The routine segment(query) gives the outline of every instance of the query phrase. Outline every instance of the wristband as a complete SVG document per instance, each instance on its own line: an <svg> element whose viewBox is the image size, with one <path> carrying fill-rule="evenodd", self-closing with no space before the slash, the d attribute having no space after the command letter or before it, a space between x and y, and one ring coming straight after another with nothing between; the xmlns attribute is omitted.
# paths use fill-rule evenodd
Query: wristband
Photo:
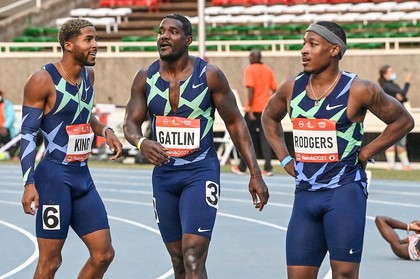
<svg viewBox="0 0 420 279"><path fill-rule="evenodd" d="M293 160L293 158L289 155L285 157L280 163L282 167L285 167L289 162Z"/></svg>
<svg viewBox="0 0 420 279"><path fill-rule="evenodd" d="M407 223L407 235L409 235L410 229L410 223Z"/></svg>
<svg viewBox="0 0 420 279"><path fill-rule="evenodd" d="M141 137L138 142L137 145L138 150L140 150L141 145L143 141L147 139L146 137Z"/></svg>
<svg viewBox="0 0 420 279"><path fill-rule="evenodd" d="M103 127L102 131L101 135L102 133L102 137L106 138L106 130L109 129L113 132L115 131L110 127L106 125L106 126Z"/></svg>

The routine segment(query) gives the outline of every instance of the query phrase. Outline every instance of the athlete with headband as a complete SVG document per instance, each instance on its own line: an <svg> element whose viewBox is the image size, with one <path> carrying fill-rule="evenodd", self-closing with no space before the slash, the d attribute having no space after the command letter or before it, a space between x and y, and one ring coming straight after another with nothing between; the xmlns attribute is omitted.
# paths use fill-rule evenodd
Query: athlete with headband
<svg viewBox="0 0 420 279"><path fill-rule="evenodd" d="M344 30L336 23L323 21L312 24L305 31L303 47L301 51L303 72L284 81L270 100L263 114L262 121L267 138L286 172L295 178L295 198L286 238L286 250L288 278L316 278L321 264L328 250L333 278L358 278L363 245L367 196L367 182L365 168L369 158L391 146L415 127L412 117L398 101L384 93L376 83L358 78L356 74L340 70L339 62L343 57L346 50L346 36ZM363 123L367 110L371 112L387 125L383 132L373 141L362 147L363 133ZM288 113L293 125L293 158L287 149L281 122Z"/></svg>

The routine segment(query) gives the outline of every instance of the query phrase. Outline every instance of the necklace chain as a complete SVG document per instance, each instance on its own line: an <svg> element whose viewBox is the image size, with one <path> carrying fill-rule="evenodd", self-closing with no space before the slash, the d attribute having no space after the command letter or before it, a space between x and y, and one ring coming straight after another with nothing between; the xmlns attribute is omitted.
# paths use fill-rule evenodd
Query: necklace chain
<svg viewBox="0 0 420 279"><path fill-rule="evenodd" d="M87 90L86 93L85 98L81 97L80 96L80 92L79 94L81 83L79 84L75 82L69 77L62 64L60 60L59 63L59 64L62 70L65 75L65 78L72 83L72 85L76 86L78 88L79 102L80 104L80 97L82 101L86 101L87 97ZM84 80L82 73L80 76L82 81L83 80Z"/></svg>
<svg viewBox="0 0 420 279"><path fill-rule="evenodd" d="M326 89L320 97L317 97L312 85L312 76L309 80L309 84L312 92L315 98L315 106L318 106L320 101L325 94L335 85L341 73L341 71L339 71L335 79L331 85Z"/></svg>
<svg viewBox="0 0 420 279"><path fill-rule="evenodd" d="M62 70L65 75L66 79L70 81L73 85L79 88L79 86L77 82L75 82L69 77L62 64L60 60L59 62L60 66Z"/></svg>

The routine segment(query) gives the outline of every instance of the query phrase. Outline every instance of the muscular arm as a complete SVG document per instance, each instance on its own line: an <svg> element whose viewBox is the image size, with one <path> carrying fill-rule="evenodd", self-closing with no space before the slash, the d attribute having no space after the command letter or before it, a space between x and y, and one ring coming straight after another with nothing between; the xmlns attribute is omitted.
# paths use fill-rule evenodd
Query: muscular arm
<svg viewBox="0 0 420 279"><path fill-rule="evenodd" d="M206 71L208 86L212 94L212 99L220 115L223 120L235 146L239 151L246 163L250 171L251 175L249 186L249 190L251 194L255 207L261 211L268 200L269 196L267 187L262 179L260 169L258 164L250 135L244 119L239 111L234 94L230 88L227 80L223 73L215 66L209 64Z"/></svg>
<svg viewBox="0 0 420 279"><path fill-rule="evenodd" d="M362 120L367 109L387 125L383 132L374 140L362 148L359 154L359 159L363 162L369 160L367 159L391 146L411 131L414 127L414 120L407 110L395 99L386 94L377 84L366 80L356 79L351 87L348 112L350 119L356 120L354 122L362 121Z"/></svg>
<svg viewBox="0 0 420 279"><path fill-rule="evenodd" d="M408 248L408 239L400 239L398 235L394 229L399 229L404 230L407 228L407 224L389 217L383 216L377 216L375 219L375 223L379 231L384 239L390 244L393 251L396 255L400 257L405 259L409 259Z"/></svg>
<svg viewBox="0 0 420 279"><path fill-rule="evenodd" d="M131 94L128 103L127 102L123 128L125 137L130 144L137 147L140 139L144 136L141 127L146 118L147 114L146 86L147 74L147 68L139 71L134 78L131 88ZM166 153L167 149L157 142L149 140L144 140L141 144L140 148L142 153L152 164L159 165L167 163L169 160L168 154Z"/></svg>
<svg viewBox="0 0 420 279"><path fill-rule="evenodd" d="M54 88L53 83L48 73L44 70L40 70L30 76L25 85L24 89L24 93L22 113L22 123L21 132L22 136L20 144L20 149L21 165L23 176L23 180L25 187L24 193L22 199L22 205L25 213L33 215L35 214L38 207L38 194L35 188L33 174L34 174L36 151L36 140L41 123L43 114L48 112L51 109L53 101L51 100L53 96L52 91ZM31 203L35 202L35 209L31 208Z"/></svg>
<svg viewBox="0 0 420 279"><path fill-rule="evenodd" d="M130 144L137 146L139 139L143 137L141 127L146 118L147 110L147 106L145 93L147 74L147 70L140 70L136 75L133 81L131 88L131 94L128 102L126 106L126 109L123 127L125 137Z"/></svg>
<svg viewBox="0 0 420 279"><path fill-rule="evenodd" d="M288 107L291 97L294 81L293 77L283 82L278 88L276 92L270 99L262 115L262 123L265 135L269 143L273 149L276 154L277 158L281 161L290 154L289 153L285 141L283 128L281 124L281 120L287 115ZM294 166L293 162L289 162L285 167L286 172L290 175L294 177Z"/></svg>
<svg viewBox="0 0 420 279"><path fill-rule="evenodd" d="M251 138L245 122L238 108L234 94L229 87L227 79L219 69L211 65L207 65L207 75L208 85L212 93L212 99L220 115L224 122L232 140L246 162L250 170L251 176L256 176L261 174L261 172L257 162Z"/></svg>
<svg viewBox="0 0 420 279"><path fill-rule="evenodd" d="M105 130L105 135L106 143L109 147L115 154L109 158L111 159L109 160L114 160L121 156L122 152L122 145L118 138L115 135L110 129ZM95 115L92 114L90 120L90 124L93 131L95 135L99 136L103 136L102 133L103 130L106 125L98 120ZM87 69L92 86L94 85L94 81L95 79L94 75L94 71L92 67L86 67L86 69Z"/></svg>

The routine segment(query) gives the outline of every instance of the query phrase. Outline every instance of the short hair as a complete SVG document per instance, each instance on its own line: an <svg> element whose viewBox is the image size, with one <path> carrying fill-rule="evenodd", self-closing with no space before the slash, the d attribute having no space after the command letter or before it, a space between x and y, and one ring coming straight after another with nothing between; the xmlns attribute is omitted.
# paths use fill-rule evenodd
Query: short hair
<svg viewBox="0 0 420 279"><path fill-rule="evenodd" d="M91 26L94 27L94 26L90 21L83 19L76 18L74 19L70 19L63 24L60 29L58 35L58 39L60 44L63 49L64 47L64 43L69 40L82 34L80 30L85 27Z"/></svg>
<svg viewBox="0 0 420 279"><path fill-rule="evenodd" d="M327 21L319 21L315 23L326 28L340 38L344 43L345 44L347 44L346 39L346 34L343 28L338 24L333 22Z"/></svg>
<svg viewBox="0 0 420 279"><path fill-rule="evenodd" d="M184 16L180 14L175 13L171 13L164 17L163 19L168 18L174 19L180 21L182 24L182 29L186 36L192 36L192 26L190 21Z"/></svg>

